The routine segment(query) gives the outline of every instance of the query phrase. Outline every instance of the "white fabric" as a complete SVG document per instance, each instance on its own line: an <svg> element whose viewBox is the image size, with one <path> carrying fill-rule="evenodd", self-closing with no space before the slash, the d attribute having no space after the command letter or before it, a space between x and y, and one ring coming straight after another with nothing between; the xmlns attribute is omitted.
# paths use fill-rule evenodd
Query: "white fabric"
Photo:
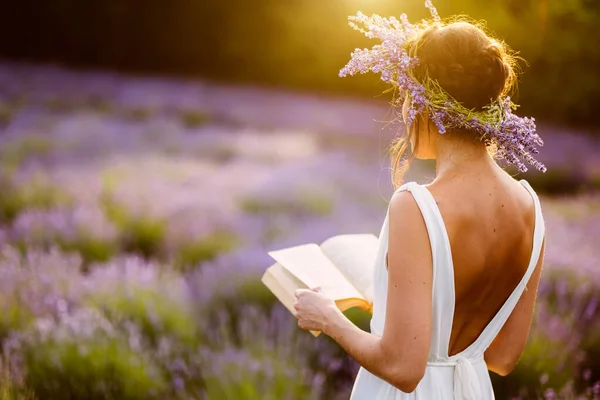
<svg viewBox="0 0 600 400"><path fill-rule="evenodd" d="M414 182L404 184L395 191L408 190L413 194L425 221L431 245L433 262L433 284L432 297L433 315L430 353L424 377L412 393L404 393L361 367L352 390L351 400L493 400L494 396L489 375L483 354L496 336L510 315L524 290L537 264L540 254L545 228L538 197L526 180L520 180L521 184L527 189L533 198L535 206L535 222L532 252L529 265L522 279L498 312L476 340L465 350L453 356L448 355L449 344L455 305L454 271L447 231L435 200L427 188ZM386 265L389 208L379 235L379 247L375 265L373 313L371 323L371 332L376 335L382 335L385 320L388 278Z"/></svg>

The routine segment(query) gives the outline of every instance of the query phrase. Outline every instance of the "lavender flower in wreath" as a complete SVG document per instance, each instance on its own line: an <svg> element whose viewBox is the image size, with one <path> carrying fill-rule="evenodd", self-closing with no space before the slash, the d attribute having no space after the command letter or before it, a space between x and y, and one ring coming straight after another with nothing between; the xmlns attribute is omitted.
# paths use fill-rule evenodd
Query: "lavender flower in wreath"
<svg viewBox="0 0 600 400"><path fill-rule="evenodd" d="M405 14L400 15L400 22L394 17L385 18L375 14L369 17L360 12L355 16L349 16L349 25L369 38L381 40L381 44L374 45L371 49L356 49L351 54L351 59L339 72L340 77L371 72L379 74L382 80L392 86L402 96L395 98L393 104L400 107L405 97L409 99L407 114L407 126L412 125L418 115L426 113L438 129L440 134L444 134L450 129L466 129L476 133L480 140L489 146L497 146L497 156L516 166L522 172L527 171L526 162L542 172L546 172L546 167L531 155L539 152L537 147L543 146L543 141L536 132L535 119L516 116L512 111L517 107L508 96L492 102L481 111L468 109L456 100L435 81L427 77L421 81L415 78L413 70L419 63L418 56L410 54L408 44L426 29L435 26L445 26L431 0L426 0L425 5L430 11L432 19L418 24L411 24Z"/></svg>

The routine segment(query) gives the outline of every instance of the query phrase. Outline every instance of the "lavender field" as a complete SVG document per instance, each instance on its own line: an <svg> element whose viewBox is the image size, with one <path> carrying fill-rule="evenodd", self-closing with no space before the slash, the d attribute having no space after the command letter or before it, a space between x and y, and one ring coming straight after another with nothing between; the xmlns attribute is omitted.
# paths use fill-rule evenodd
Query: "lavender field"
<svg viewBox="0 0 600 400"><path fill-rule="evenodd" d="M301 243L321 241L334 234L368 232L378 234L392 190L385 148L399 127L389 123L394 117L382 98L370 102L256 88L152 78L134 78L106 72L79 72L53 67L3 63L0 67L0 334L0 399L250 399L347 399L358 366L332 341L299 330L294 319L259 282L263 272L272 262L266 251ZM547 227L546 261L534 323L526 351L514 372L506 378L493 377L498 399L600 399L600 142L587 133L539 123L540 133L546 142L541 158L549 173L524 175L541 196ZM424 183L433 178L432 164L420 162L411 169L408 178ZM368 316L352 310L349 317L366 328Z"/></svg>

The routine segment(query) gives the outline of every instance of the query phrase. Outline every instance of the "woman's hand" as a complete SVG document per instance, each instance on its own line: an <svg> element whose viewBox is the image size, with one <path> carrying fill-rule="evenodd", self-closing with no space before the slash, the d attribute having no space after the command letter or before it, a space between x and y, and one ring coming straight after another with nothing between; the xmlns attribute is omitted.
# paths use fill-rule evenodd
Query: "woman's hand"
<svg viewBox="0 0 600 400"><path fill-rule="evenodd" d="M295 315L298 320L298 326L303 329L307 330L320 331L325 332L327 327L339 312L339 310L332 299L319 292L318 288L310 290L308 289L298 289L295 293L296 300L293 305L296 311Z"/></svg>

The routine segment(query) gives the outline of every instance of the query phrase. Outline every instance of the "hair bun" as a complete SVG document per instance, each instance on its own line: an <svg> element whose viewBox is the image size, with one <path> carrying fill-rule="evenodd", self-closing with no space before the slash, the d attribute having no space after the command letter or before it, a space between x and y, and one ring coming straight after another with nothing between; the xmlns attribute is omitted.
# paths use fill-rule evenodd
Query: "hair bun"
<svg viewBox="0 0 600 400"><path fill-rule="evenodd" d="M514 81L514 72L505 52L503 45L490 38L480 29L470 24L458 22L441 28L434 27L424 32L415 45L416 54L422 62L421 66L416 68L417 76L429 75L434 80L455 99L470 109L481 109L499 97Z"/></svg>
<svg viewBox="0 0 600 400"><path fill-rule="evenodd" d="M510 65L505 62L502 53L501 49L497 43L493 42L481 50L480 55L486 62L481 64L487 64L487 68L484 69L488 77L492 91L495 92L495 97L499 96L502 92L509 77L511 69Z"/></svg>

